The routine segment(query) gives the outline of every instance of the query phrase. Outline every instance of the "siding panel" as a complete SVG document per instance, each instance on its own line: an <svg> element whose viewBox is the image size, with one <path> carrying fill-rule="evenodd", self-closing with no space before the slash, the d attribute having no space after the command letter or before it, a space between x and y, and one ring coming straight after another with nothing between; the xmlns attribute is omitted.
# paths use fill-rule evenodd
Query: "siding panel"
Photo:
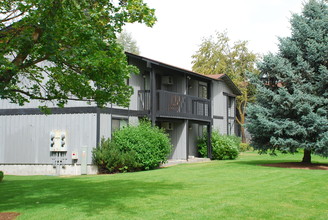
<svg viewBox="0 0 328 220"><path fill-rule="evenodd" d="M52 162L49 149L50 136L50 132L55 129L62 130L66 130L67 134L67 141L68 151L66 156L67 160L67 163L71 163L71 151L78 151L79 155L82 153L81 148L87 145L89 154L88 163L91 164L91 153L92 149L96 144L96 114L67 114L65 115L30 115L0 116L0 132L0 143L1 145L0 150L1 154L0 159L0 163L35 164L51 164Z"/></svg>

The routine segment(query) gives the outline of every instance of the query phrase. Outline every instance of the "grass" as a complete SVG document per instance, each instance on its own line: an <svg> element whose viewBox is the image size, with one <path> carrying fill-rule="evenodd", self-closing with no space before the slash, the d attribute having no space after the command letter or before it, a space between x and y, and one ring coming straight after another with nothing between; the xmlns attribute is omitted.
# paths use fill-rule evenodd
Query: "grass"
<svg viewBox="0 0 328 220"><path fill-rule="evenodd" d="M328 219L328 170L305 170L257 166L256 164L292 161L301 161L302 154L290 155L282 155L275 157L253 153L244 153L236 161L214 161L206 163L192 164L184 164L152 171L111 175L83 176L71 177L37 176L6 176L0 186L0 212L18 212L22 214L17 219L144 219L301 219ZM313 157L314 162L327 163L328 159Z"/></svg>

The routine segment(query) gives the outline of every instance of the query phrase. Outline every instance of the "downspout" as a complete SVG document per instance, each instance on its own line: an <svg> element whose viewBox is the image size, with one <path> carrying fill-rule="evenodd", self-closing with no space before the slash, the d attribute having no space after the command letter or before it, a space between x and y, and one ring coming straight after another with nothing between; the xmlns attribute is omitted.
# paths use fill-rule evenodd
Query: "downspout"
<svg viewBox="0 0 328 220"><path fill-rule="evenodd" d="M212 159L212 146L211 144L212 142L211 138L212 134L211 136L212 132L212 123L210 122L207 126L207 136L208 134L207 141L207 152L208 158Z"/></svg>
<svg viewBox="0 0 328 220"><path fill-rule="evenodd" d="M229 133L229 96L226 96L226 127L227 131L226 129L227 135L231 135Z"/></svg>
<svg viewBox="0 0 328 220"><path fill-rule="evenodd" d="M189 120L185 120L186 122L186 158L187 162L189 158L189 134L190 136L189 131ZM189 95L188 86L189 88L189 75L188 77L186 73L184 74L186 82L185 83L185 95Z"/></svg>
<svg viewBox="0 0 328 220"><path fill-rule="evenodd" d="M98 148L100 141L100 109L97 105L96 112L96 148Z"/></svg>
<svg viewBox="0 0 328 220"><path fill-rule="evenodd" d="M210 101L211 105L209 108L208 113L211 119L208 126L207 127L207 132L208 136L207 140L208 158L212 159L212 138L211 140L212 134L213 117L212 112L212 81L208 82L207 97Z"/></svg>

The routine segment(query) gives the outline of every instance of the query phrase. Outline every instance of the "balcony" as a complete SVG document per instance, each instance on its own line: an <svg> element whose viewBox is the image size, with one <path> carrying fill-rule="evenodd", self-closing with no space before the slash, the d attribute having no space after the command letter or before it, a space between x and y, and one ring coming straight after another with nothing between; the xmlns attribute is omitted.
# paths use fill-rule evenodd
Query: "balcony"
<svg viewBox="0 0 328 220"><path fill-rule="evenodd" d="M182 94L178 93L165 91L159 89L156 93L157 100L156 117L179 118L195 120L210 121L211 119L211 115L210 111L211 107L211 102L210 100ZM138 92L139 100L139 110L145 111L149 111L151 106L150 101L150 90L141 90Z"/></svg>

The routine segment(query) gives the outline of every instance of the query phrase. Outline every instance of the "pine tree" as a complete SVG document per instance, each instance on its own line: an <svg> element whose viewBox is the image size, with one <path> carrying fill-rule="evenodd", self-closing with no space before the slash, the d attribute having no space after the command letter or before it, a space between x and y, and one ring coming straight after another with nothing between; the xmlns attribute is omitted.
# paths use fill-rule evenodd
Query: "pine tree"
<svg viewBox="0 0 328 220"><path fill-rule="evenodd" d="M304 149L304 156L302 162L311 163L311 154L315 154L328 157L328 7L327 2L318 0L311 0L304 5L302 13L293 15L291 21L291 37L278 39L280 40L278 53L265 56L259 66L261 73L261 77L252 76L252 81L257 87L257 102L249 106L247 110L248 120L248 130L252 136L252 142L255 148L263 152L279 150L279 151L292 153L300 149Z"/></svg>

